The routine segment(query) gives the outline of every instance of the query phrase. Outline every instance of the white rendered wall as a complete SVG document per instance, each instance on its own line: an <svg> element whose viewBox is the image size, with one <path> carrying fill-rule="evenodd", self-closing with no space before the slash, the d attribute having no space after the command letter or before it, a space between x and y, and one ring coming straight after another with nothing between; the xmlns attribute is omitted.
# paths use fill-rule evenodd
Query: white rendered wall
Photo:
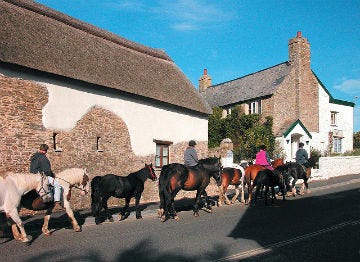
<svg viewBox="0 0 360 262"><path fill-rule="evenodd" d="M9 70L0 67L0 73L10 77L15 77L34 81L46 87L49 94L49 98L48 102L43 109L43 125L48 129L68 131L75 127L76 124L92 107L97 106L103 108L112 112L124 121L129 131L132 149L136 155L155 154L155 144L152 139L170 141L174 143L188 141L192 139L199 141L208 141L208 121L207 117L197 117L193 115L183 113L179 111L169 110L165 108L147 103L141 103L135 100L129 99L120 95L109 95L101 91L88 90L84 87L78 86L72 86L58 81L54 81L36 76Z"/></svg>

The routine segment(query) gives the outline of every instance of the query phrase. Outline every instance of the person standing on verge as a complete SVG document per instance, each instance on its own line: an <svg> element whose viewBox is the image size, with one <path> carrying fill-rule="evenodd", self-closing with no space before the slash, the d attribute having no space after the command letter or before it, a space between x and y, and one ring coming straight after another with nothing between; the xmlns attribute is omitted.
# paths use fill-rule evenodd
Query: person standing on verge
<svg viewBox="0 0 360 262"><path fill-rule="evenodd" d="M194 166L198 165L198 157L197 152L195 148L196 143L194 140L190 140L188 145L189 145L184 152L184 165L188 167L194 167Z"/></svg>
<svg viewBox="0 0 360 262"><path fill-rule="evenodd" d="M55 175L52 170L50 162L46 155L47 152L49 147L45 144L41 144L39 148L39 151L31 156L30 162L30 172L35 174L38 173L44 173L48 178L48 183L54 187L54 199L56 209L61 207L60 203L62 188L60 184L55 180Z"/></svg>

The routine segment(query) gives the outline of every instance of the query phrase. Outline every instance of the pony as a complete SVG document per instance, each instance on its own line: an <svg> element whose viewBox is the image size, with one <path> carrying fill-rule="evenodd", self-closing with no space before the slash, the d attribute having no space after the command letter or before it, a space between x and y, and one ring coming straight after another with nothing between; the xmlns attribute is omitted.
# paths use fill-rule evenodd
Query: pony
<svg viewBox="0 0 360 262"><path fill-rule="evenodd" d="M244 176L245 172L244 167L245 169L247 165L247 161L246 163L242 164L236 168L230 167L223 168L222 171L221 176L218 182L219 192L218 206L222 206L224 202L228 205L233 203L237 200L240 193L239 187L240 185L241 193L241 198L240 202L243 203L245 202L244 195ZM235 194L230 201L226 194L227 189L229 185L234 185L235 187Z"/></svg>
<svg viewBox="0 0 360 262"><path fill-rule="evenodd" d="M19 228L20 232L15 239L23 242L27 242L31 241L32 237L25 232L24 226L18 212L22 195L32 190L36 190L42 201L46 202L51 200L51 193L49 189L47 177L41 174L21 173L17 173L7 172L4 177L0 177L0 212L4 212L7 218L11 218L12 229Z"/></svg>
<svg viewBox="0 0 360 262"><path fill-rule="evenodd" d="M263 166L256 164L248 166L245 170L245 182L244 182L248 187L248 200L244 202L247 203L245 204L251 203L252 197L253 186L253 182L257 175L260 170L264 170L267 169ZM284 160L282 158L278 158L271 162L272 167L275 169L275 168L284 164Z"/></svg>
<svg viewBox="0 0 360 262"><path fill-rule="evenodd" d="M80 190L80 192L83 196L89 192L89 187L90 182L88 173L86 167L85 169L79 168L69 168L57 173L55 178L62 187L61 204L65 209L68 216L72 224L73 228L75 232L81 232L81 228L78 223L70 206L71 190L73 188ZM30 210L46 210L44 218L44 222L42 228L43 234L47 236L51 234L48 228L49 223L50 219L54 206L54 202L50 202L44 203L36 200L37 194L33 190L21 197L21 206L22 206ZM12 227L12 231L15 239L19 236L18 232L15 227Z"/></svg>
<svg viewBox="0 0 360 262"><path fill-rule="evenodd" d="M291 187L290 185L290 179L286 179L286 186L287 190L291 190L292 195L295 197L297 192L296 191L295 185L298 179L302 179L303 181L299 194L303 196L305 187L306 187L306 192L310 194L310 191L308 185L308 179L310 178L311 174L311 169L315 166L318 159L314 156L311 156L306 163L302 165L298 163L294 162L289 162L285 164L285 165L287 169L287 175L293 178Z"/></svg>
<svg viewBox="0 0 360 262"><path fill-rule="evenodd" d="M282 194L283 200L284 201L285 201L285 197L284 190L285 186L284 177L284 172L286 172L286 167L282 166L279 166L272 171L268 169L260 170L257 175L253 182L253 186L257 187L256 188L254 197L252 205L256 206L256 201L258 197L259 192L264 186L265 188L265 205L267 205L267 197L269 189L270 186L272 194L271 201L272 199L272 204L274 203L275 195L275 191L274 187L279 185L279 188Z"/></svg>
<svg viewBox="0 0 360 262"><path fill-rule="evenodd" d="M135 196L136 214L136 219L141 219L142 218L139 204L142 193L144 189L144 184L147 178L153 181L157 179L152 163L148 165L145 163L145 167L133 173L131 173L127 176L119 176L112 174L107 174L103 176L95 176L91 182L91 187L92 191L91 196L91 205L92 213L95 218L95 223L98 224L101 222L101 211L104 210L105 214L109 221L113 222L114 220L108 209L107 202L110 197L121 198L125 198L125 205L120 214L120 220L126 219L129 215L128 211L131 198Z"/></svg>
<svg viewBox="0 0 360 262"><path fill-rule="evenodd" d="M206 207L210 213L211 211L211 205L205 189L208 185L210 181L210 177L213 177L217 181L219 180L222 168L220 158L214 157L199 160L199 164L193 167L186 167L184 164L174 163L163 166L159 178L159 188L160 208L158 214L162 222L165 222L171 215L175 220L179 219L174 208L174 199L180 190L191 191L197 190L193 212L195 217L199 216L199 205L201 196L205 196Z"/></svg>

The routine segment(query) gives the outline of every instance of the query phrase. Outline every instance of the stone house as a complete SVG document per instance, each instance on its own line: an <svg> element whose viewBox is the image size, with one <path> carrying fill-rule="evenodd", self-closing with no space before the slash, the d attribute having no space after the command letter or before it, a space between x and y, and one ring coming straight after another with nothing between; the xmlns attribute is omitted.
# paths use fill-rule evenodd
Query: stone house
<svg viewBox="0 0 360 262"><path fill-rule="evenodd" d="M273 132L286 154L286 161L294 160L295 155L299 142L303 142L308 152L312 148L319 150L324 153L330 151L340 153L353 149L353 113L354 103L335 99L312 70L310 64L310 42L298 32L296 37L289 40L289 61L265 69L239 78L215 85L210 84L212 80L205 69L199 80L199 90L212 107L222 107L224 117L229 114L234 106L240 106L242 111L247 114L260 113L263 119L267 116L273 116Z"/></svg>
<svg viewBox="0 0 360 262"><path fill-rule="evenodd" d="M144 46L63 14L33 1L17 0L0 0L0 103L1 125L0 150L0 170L2 175L5 171L28 172L30 157L38 148L41 143L47 143L50 147L48 155L55 173L68 167L86 167L92 176L113 173L119 175L126 175L142 168L145 163L153 163L159 170L163 164L183 161L183 152L191 139L196 140L199 157L207 157L208 116L212 111L208 104L168 55L164 51ZM142 201L158 200L157 182L147 182ZM89 195L84 198L77 194L72 202L75 207L89 206Z"/></svg>

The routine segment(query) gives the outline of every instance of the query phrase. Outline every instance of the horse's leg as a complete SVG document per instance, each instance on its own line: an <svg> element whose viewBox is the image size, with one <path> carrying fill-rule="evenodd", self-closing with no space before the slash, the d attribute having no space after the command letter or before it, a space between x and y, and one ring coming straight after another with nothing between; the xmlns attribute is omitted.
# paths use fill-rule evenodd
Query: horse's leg
<svg viewBox="0 0 360 262"><path fill-rule="evenodd" d="M253 201L249 203L253 206L257 205L256 204L256 199L257 201L259 190L260 192L261 185L257 185L259 186L256 186L255 194L253 200L252 197L251 199L249 194L249 197L250 201Z"/></svg>
<svg viewBox="0 0 360 262"><path fill-rule="evenodd" d="M81 228L78 223L75 217L72 209L71 209L69 201L65 198L63 198L63 205L69 218L71 221L73 229L76 232L80 232L82 231Z"/></svg>
<svg viewBox="0 0 360 262"><path fill-rule="evenodd" d="M239 185L235 185L235 194L232 199L231 202L231 204L235 203L235 202L237 199L240 193L239 189Z"/></svg>
<svg viewBox="0 0 360 262"><path fill-rule="evenodd" d="M295 198L296 194L296 185L295 187L297 180L297 178L294 178L292 182L292 194Z"/></svg>
<svg viewBox="0 0 360 262"><path fill-rule="evenodd" d="M269 186L267 185L265 185L265 205L268 205L267 199L269 188ZM262 187L263 189L263 186Z"/></svg>
<svg viewBox="0 0 360 262"><path fill-rule="evenodd" d="M111 196L106 195L108 196L104 196L102 199L102 206L104 210L104 212L106 216L110 222L114 222L114 220L108 209L108 207L107 202L110 197Z"/></svg>
<svg viewBox="0 0 360 262"><path fill-rule="evenodd" d="M219 189L219 193L218 206L222 206L225 198L224 195L224 190L222 185L221 185L217 188Z"/></svg>
<svg viewBox="0 0 360 262"><path fill-rule="evenodd" d="M304 190L306 186L306 190L308 194L309 192L307 179L305 178L303 183L302 184L300 191L300 195L304 195Z"/></svg>
<svg viewBox="0 0 360 262"><path fill-rule="evenodd" d="M275 190L274 186L271 186L272 196L272 204L274 204L275 194Z"/></svg>
<svg viewBox="0 0 360 262"><path fill-rule="evenodd" d="M14 209L8 213L8 215L13 221L19 229L20 230L21 238L17 239L23 242L30 242L32 238L30 235L27 235L25 230L21 219L16 208Z"/></svg>
<svg viewBox="0 0 360 262"><path fill-rule="evenodd" d="M160 206L159 204L158 217L161 218L163 216L164 212L164 202L165 204L164 194L162 190L159 190Z"/></svg>
<svg viewBox="0 0 360 262"><path fill-rule="evenodd" d="M51 234L48 228L49 222L53 207L51 207L47 209L44 217L44 222L42 227L42 231L44 235L49 236Z"/></svg>
<svg viewBox="0 0 360 262"><path fill-rule="evenodd" d="M245 203L244 190L245 190L244 185L244 176L242 176L241 181L241 203Z"/></svg>
<svg viewBox="0 0 360 262"><path fill-rule="evenodd" d="M205 198L206 206L207 211L211 213L212 211L212 207L210 203L209 198L205 189L204 189L202 193L202 194Z"/></svg>
<svg viewBox="0 0 360 262"><path fill-rule="evenodd" d="M123 220L127 218L129 214L126 213L128 213L129 205L131 199L132 198L128 196L128 197L125 198L125 204L121 212L120 213L120 219L118 220ZM137 197L135 197L136 201L136 209L138 208L138 204ZM138 219L137 215L136 213L136 216ZM136 211L137 213L137 210Z"/></svg>
<svg viewBox="0 0 360 262"><path fill-rule="evenodd" d="M201 188L197 190L195 201L193 212L194 212L194 216L197 217L199 216L199 205L201 197L202 192L202 188Z"/></svg>
<svg viewBox="0 0 360 262"><path fill-rule="evenodd" d="M14 223L12 223L11 226L13 236L15 240L17 240L21 241L22 239L21 235L16 224Z"/></svg>

